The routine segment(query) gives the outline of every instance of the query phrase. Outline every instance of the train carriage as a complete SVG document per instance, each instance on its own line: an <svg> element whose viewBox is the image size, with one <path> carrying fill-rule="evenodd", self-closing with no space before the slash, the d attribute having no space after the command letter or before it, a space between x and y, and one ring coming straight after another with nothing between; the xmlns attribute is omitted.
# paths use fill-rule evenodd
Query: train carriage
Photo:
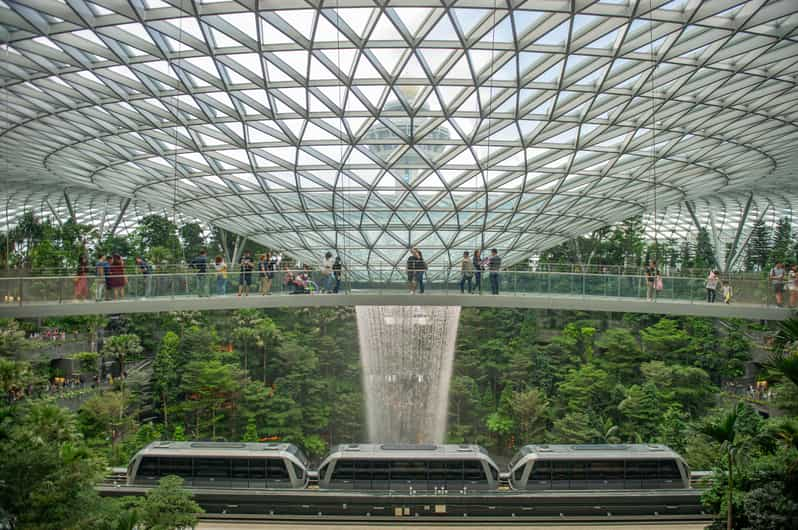
<svg viewBox="0 0 798 530"><path fill-rule="evenodd" d="M127 476L128 485L155 485L163 476L174 475L182 477L187 486L195 488L292 489L304 488L308 480L308 461L302 450L293 444L281 443L184 442L152 442L135 455L129 464Z"/></svg>
<svg viewBox="0 0 798 530"><path fill-rule="evenodd" d="M690 474L688 466L682 457L664 445L652 444L593 444L589 445L527 445L516 454L509 464L509 481L512 489L529 491L552 490L571 490L682 489L690 487Z"/></svg>
<svg viewBox="0 0 798 530"><path fill-rule="evenodd" d="M466 493L470 491L491 491L496 489L499 474L497 465L482 447L475 445L376 444L375 444L338 445L323 461L319 469L319 485L320 489L419 491L457 493Z"/></svg>

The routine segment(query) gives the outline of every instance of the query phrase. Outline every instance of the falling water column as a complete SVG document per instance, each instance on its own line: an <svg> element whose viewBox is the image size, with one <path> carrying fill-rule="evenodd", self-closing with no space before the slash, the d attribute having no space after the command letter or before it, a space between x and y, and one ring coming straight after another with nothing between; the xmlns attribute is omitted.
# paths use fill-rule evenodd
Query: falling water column
<svg viewBox="0 0 798 530"><path fill-rule="evenodd" d="M460 313L460 306L358 306L356 309L367 414L369 438L371 442L418 443L441 443L445 440L449 389L452 372L456 336Z"/></svg>

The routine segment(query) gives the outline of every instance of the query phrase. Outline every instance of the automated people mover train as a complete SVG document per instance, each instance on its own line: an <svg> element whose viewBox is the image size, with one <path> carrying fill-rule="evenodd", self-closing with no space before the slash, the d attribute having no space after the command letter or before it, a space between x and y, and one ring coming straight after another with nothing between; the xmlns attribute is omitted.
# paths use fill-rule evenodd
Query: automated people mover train
<svg viewBox="0 0 798 530"><path fill-rule="evenodd" d="M152 486L165 475L180 475L190 488L281 490L313 487L322 490L421 492L452 495L494 491L508 487L518 491L605 490L677 490L690 488L690 471L684 459L666 446L651 444L585 445L526 445L513 457L506 473L500 473L499 468L484 448L474 445L354 444L337 445L322 461L317 471L311 469L307 457L296 445L285 443L168 442L153 442L133 457L127 471L127 485Z"/></svg>

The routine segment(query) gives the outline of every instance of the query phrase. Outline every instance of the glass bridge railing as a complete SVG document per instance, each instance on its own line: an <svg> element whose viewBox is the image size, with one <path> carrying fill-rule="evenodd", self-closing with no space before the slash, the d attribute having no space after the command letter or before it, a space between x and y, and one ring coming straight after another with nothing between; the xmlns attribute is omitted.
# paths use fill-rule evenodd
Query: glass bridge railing
<svg viewBox="0 0 798 530"><path fill-rule="evenodd" d="M248 296L258 296L266 292L272 296L326 295L323 291L335 289L335 278L328 285L318 271L282 271L275 272L268 291L262 289L259 273L255 270L248 278L237 271L229 271L226 276L213 272L205 273L187 272L144 275L135 274L117 278L62 276L47 276L0 278L0 300L5 304L80 303L121 300L235 296L241 291L248 291ZM507 296L537 295L626 299L647 299L646 276L602 273L508 271L499 272L499 294ZM344 294L409 294L407 272L397 269L353 269L342 272L337 292ZM663 277L663 288L656 293L656 300L697 303L708 302L704 278ZM765 306L776 306L775 289L767 279L736 279L730 281L733 292L732 303ZM433 269L425 273L424 294L460 295L460 270ZM476 278L472 278L473 295L492 296L488 271L482 273L481 292L476 285ZM723 295L719 286L715 303L723 303ZM415 292L422 297L419 285ZM788 302L787 290L783 302ZM466 282L465 295L469 291Z"/></svg>

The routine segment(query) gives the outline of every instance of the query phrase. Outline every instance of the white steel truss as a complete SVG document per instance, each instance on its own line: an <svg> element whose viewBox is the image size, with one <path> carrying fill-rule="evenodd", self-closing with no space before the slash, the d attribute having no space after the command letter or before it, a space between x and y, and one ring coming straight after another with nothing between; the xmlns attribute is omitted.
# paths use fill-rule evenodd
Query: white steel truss
<svg viewBox="0 0 798 530"><path fill-rule="evenodd" d="M69 187L72 193L105 193L181 212L306 259L335 248L351 266L400 264L409 245L420 246L430 262L455 263L464 249L498 247L509 264L563 240L631 216L710 196L784 193L798 166L798 4L793 0L772 1L406 0L134 0L0 0L1 162L3 186Z"/></svg>

